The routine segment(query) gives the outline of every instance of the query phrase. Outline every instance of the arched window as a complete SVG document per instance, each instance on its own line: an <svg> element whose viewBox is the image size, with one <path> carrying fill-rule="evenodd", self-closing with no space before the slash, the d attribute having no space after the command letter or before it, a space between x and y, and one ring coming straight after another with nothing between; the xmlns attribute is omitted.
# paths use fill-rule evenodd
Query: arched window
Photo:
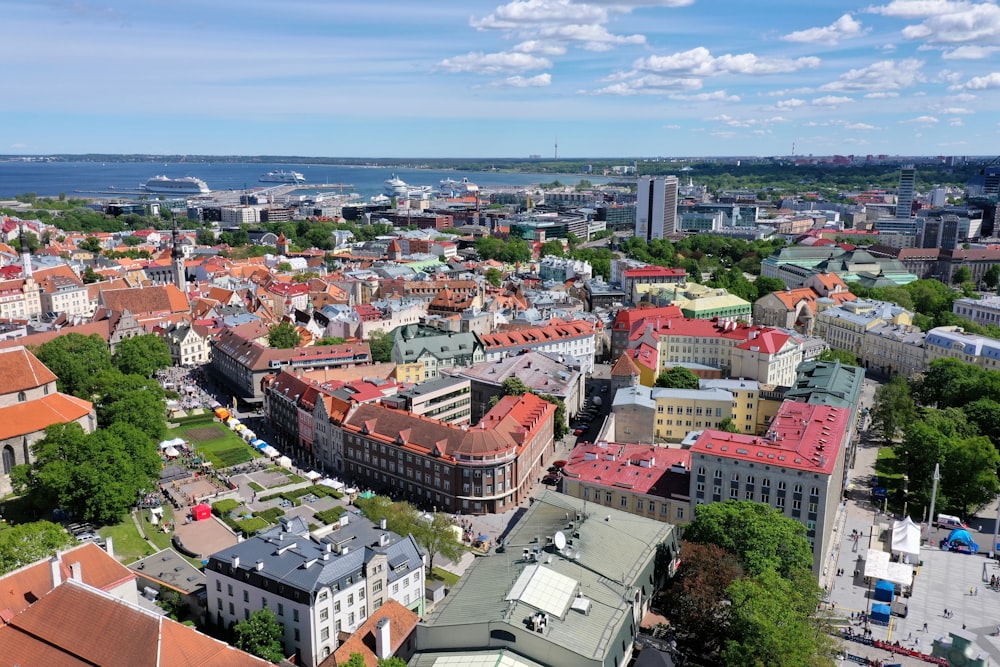
<svg viewBox="0 0 1000 667"><path fill-rule="evenodd" d="M9 475L16 464L15 455L13 449L9 444L2 449L2 466L4 474Z"/></svg>
<svg viewBox="0 0 1000 667"><path fill-rule="evenodd" d="M20 391L18 395L18 402L25 402L27 399L26 394L24 391Z"/></svg>
<svg viewBox="0 0 1000 667"><path fill-rule="evenodd" d="M697 474L700 475L705 475L705 468L702 466L700 466L697 471Z"/></svg>
<svg viewBox="0 0 1000 667"><path fill-rule="evenodd" d="M732 481L735 482L739 482L740 478L739 473L733 471L732 476Z"/></svg>
<svg viewBox="0 0 1000 667"><path fill-rule="evenodd" d="M714 473L714 477L717 479L721 479L723 476L722 471L717 469Z"/></svg>
<svg viewBox="0 0 1000 667"><path fill-rule="evenodd" d="M802 493L803 488L801 484L795 484L794 489L794 493Z"/></svg>

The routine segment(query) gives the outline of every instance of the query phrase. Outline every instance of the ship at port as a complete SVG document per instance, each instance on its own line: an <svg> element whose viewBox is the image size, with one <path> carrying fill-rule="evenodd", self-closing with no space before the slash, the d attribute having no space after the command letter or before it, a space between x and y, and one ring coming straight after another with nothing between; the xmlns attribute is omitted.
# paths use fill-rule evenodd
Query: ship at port
<svg viewBox="0 0 1000 667"><path fill-rule="evenodd" d="M274 170L262 175L259 179L260 182L275 183L298 184L305 183L306 179L301 173L293 171Z"/></svg>
<svg viewBox="0 0 1000 667"><path fill-rule="evenodd" d="M209 194L210 190L205 181L194 177L187 176L179 178L171 178L164 175L157 175L150 179L141 187L145 190L149 192L164 194Z"/></svg>
<svg viewBox="0 0 1000 667"><path fill-rule="evenodd" d="M441 196L448 197L465 197L476 196L479 192L479 187L474 183L470 182L466 176L459 181L449 178L440 181L438 192Z"/></svg>
<svg viewBox="0 0 1000 667"><path fill-rule="evenodd" d="M431 186L411 186L394 174L392 176L384 181L384 192L386 196L391 197L416 198L423 198L429 196L432 190Z"/></svg>

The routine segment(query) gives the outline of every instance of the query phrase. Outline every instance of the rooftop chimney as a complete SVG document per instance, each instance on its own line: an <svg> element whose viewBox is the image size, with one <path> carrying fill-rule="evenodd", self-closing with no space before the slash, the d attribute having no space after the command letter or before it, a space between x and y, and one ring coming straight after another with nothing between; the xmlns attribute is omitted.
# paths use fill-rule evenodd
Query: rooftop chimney
<svg viewBox="0 0 1000 667"><path fill-rule="evenodd" d="M386 660L392 655L390 625L389 617L384 617L377 622L375 635L376 643L376 657L380 660Z"/></svg>
<svg viewBox="0 0 1000 667"><path fill-rule="evenodd" d="M53 589L62 583L61 566L61 561L58 555L53 555L49 561Z"/></svg>
<svg viewBox="0 0 1000 667"><path fill-rule="evenodd" d="M113 539L110 535L104 540L106 541L105 550L108 555L112 557L115 557L114 550Z"/></svg>
<svg viewBox="0 0 1000 667"><path fill-rule="evenodd" d="M79 582L83 583L82 572L82 564L79 562L75 562L70 565L71 574L71 578Z"/></svg>

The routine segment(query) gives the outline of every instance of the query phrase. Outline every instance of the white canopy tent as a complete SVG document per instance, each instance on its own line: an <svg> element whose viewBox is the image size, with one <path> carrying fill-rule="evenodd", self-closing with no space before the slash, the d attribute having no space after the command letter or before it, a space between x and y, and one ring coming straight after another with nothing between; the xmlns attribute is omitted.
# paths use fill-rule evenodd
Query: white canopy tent
<svg viewBox="0 0 1000 667"><path fill-rule="evenodd" d="M266 457L273 458L279 456L280 452L273 447L268 445L261 451Z"/></svg>
<svg viewBox="0 0 1000 667"><path fill-rule="evenodd" d="M173 438L175 439L161 441L159 444L159 448L162 450L171 447L182 447L186 445L185 439L181 438Z"/></svg>
<svg viewBox="0 0 1000 667"><path fill-rule="evenodd" d="M908 563L911 558L918 561L921 539L919 526L914 523L908 516L903 520L894 522L892 532L891 548L892 554L901 556Z"/></svg>
<svg viewBox="0 0 1000 667"><path fill-rule="evenodd" d="M323 476L319 473L314 471L310 471L305 474L306 478L310 481L316 482L318 480Z"/></svg>
<svg viewBox="0 0 1000 667"><path fill-rule="evenodd" d="M345 484L337 480L332 479L328 478L324 478L318 483L339 491L345 488Z"/></svg>
<svg viewBox="0 0 1000 667"><path fill-rule="evenodd" d="M902 563L896 563L890 562L890 554L886 552L869 550L866 559L864 574L866 578L885 580L903 586L910 586L913 581L913 566Z"/></svg>
<svg viewBox="0 0 1000 667"><path fill-rule="evenodd" d="M286 456L280 456L277 461L278 465L285 468L292 468L292 463L290 458Z"/></svg>

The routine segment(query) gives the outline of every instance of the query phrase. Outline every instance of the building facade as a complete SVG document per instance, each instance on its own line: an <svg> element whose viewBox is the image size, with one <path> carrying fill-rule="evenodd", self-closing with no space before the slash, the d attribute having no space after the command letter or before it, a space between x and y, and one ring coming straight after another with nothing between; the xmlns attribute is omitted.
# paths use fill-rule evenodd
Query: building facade
<svg viewBox="0 0 1000 667"><path fill-rule="evenodd" d="M642 176L638 180L635 227L635 236L647 240L668 238L677 232L676 217L677 219L678 181L676 176L655 177L651 176Z"/></svg>

